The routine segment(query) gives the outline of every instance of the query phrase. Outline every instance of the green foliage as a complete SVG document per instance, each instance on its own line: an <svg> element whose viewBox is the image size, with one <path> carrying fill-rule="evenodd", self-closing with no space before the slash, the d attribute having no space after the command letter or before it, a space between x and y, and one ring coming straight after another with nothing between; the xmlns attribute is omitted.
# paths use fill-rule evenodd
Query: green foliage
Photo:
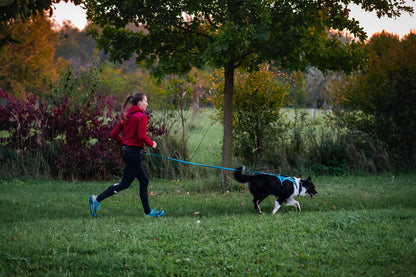
<svg viewBox="0 0 416 277"><path fill-rule="evenodd" d="M99 58L93 60L88 69L77 73L72 65L66 67L64 71L61 72L58 82L51 85L51 94L46 97L50 105L55 106L65 103L66 99L72 99L69 104L72 109L79 104L84 104L94 98L96 94L105 95L111 97L111 95L106 95L107 90L103 89L105 82L102 72L106 64L100 64Z"/></svg>
<svg viewBox="0 0 416 277"><path fill-rule="evenodd" d="M238 1L223 2L219 1L204 1L198 4L187 1L170 1L156 2L151 5L129 2L103 3L93 0L85 1L88 18L103 29L93 29L89 31L97 40L99 47L110 54L115 61L127 60L136 52L138 61L142 61L159 77L172 73L189 71L193 66L200 67L205 64L220 68L227 64L232 64L233 68L240 66L250 69L267 60L274 60L286 68L304 68L311 63L321 69L339 69L350 70L363 63L358 57L363 58L360 44L353 41L343 43L335 37L329 37L327 32L329 28L341 30L348 30L363 41L366 36L357 21L348 18L348 9L336 1L323 3L311 2L248 1L244 2ZM413 8L397 3L380 0L370 6L365 0L361 3L363 9L370 8L386 15L400 14L403 10L411 12ZM131 23L142 24L142 29L138 32L126 27ZM343 3L348 6L349 1Z"/></svg>
<svg viewBox="0 0 416 277"><path fill-rule="evenodd" d="M141 75L147 75L139 70L135 71L123 70L118 66L111 63L105 60L100 67L101 69L99 73L100 81L97 85L97 90L106 94L107 95L116 97L116 103L123 103L128 96L133 94L138 91L142 91L150 95L156 94L154 90L147 92L149 91L143 88L145 87L147 82L151 82L151 80L146 80L142 81L145 76L141 77Z"/></svg>
<svg viewBox="0 0 416 277"><path fill-rule="evenodd" d="M206 180L152 180L149 187L154 194L150 198L151 206L165 209L165 217L154 220L144 218L138 199L139 187L136 183L128 190L104 201L96 219L91 218L88 207L88 195L106 188L108 183L65 182L24 180L0 181L0 186L3 192L0 196L0 249L0 276L50 275L91 276L215 276L390 276L413 276L416 270L413 258L416 254L414 227L416 223L414 180L416 176L412 174L399 176L385 175L366 177L313 177L320 195L314 199L300 198L301 212L296 212L290 207L283 206L276 215L270 215L274 204L272 198L267 198L262 205L264 216L257 215L252 206L250 193L244 187L229 193L208 191L200 192L199 188L207 188Z"/></svg>

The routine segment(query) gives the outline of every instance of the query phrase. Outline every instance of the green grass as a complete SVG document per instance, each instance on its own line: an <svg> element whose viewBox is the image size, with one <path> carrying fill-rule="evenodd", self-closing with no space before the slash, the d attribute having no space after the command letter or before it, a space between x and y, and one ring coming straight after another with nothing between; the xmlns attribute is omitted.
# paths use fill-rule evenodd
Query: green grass
<svg viewBox="0 0 416 277"><path fill-rule="evenodd" d="M97 218L90 218L87 198L90 193L99 193L111 183L62 182L56 181L0 181L0 276L416 276L416 200L415 174L392 177L387 175L356 177L316 177L314 181L320 195L312 200L306 197L299 199L302 211L297 213L292 207L283 206L274 216L270 214L273 208L273 199L268 197L262 205L264 216L257 215L252 206L251 197L244 186L235 184L232 192L214 192L204 187L204 180L152 180L150 189L155 195L150 198L150 206L165 209L166 216L159 219L144 218L139 198L137 185L103 202Z"/></svg>

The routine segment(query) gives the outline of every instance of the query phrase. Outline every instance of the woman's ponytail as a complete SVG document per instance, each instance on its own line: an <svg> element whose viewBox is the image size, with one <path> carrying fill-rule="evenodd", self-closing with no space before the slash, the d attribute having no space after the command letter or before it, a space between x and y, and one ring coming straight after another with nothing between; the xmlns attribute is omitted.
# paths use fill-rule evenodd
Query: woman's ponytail
<svg viewBox="0 0 416 277"><path fill-rule="evenodd" d="M130 102L133 97L134 96L128 96L125 101L123 105L122 106L121 110L119 114L120 119L123 121L125 121L127 118L127 106L129 102Z"/></svg>

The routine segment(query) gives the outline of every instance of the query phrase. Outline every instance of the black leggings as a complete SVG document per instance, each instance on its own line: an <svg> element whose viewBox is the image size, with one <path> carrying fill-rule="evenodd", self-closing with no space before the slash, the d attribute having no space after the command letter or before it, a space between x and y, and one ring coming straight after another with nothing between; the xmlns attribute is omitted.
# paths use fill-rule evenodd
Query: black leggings
<svg viewBox="0 0 416 277"><path fill-rule="evenodd" d="M129 188L134 179L137 178L140 184L140 197L143 207L145 214L149 214L151 210L148 201L148 189L149 180L143 167L142 162L142 149L138 147L126 146L124 145L122 149L122 157L125 162L125 166L122 179L120 182L113 185L109 187L102 193L97 197L97 201L100 202L105 199L125 189Z"/></svg>

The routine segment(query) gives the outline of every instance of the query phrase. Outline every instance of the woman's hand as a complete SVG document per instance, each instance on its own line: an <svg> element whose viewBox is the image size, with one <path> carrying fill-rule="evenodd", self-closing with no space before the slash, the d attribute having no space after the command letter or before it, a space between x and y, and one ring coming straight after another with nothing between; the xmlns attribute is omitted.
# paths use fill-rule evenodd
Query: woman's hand
<svg viewBox="0 0 416 277"><path fill-rule="evenodd" d="M153 141L153 143L152 148L156 149L157 145L156 141Z"/></svg>

